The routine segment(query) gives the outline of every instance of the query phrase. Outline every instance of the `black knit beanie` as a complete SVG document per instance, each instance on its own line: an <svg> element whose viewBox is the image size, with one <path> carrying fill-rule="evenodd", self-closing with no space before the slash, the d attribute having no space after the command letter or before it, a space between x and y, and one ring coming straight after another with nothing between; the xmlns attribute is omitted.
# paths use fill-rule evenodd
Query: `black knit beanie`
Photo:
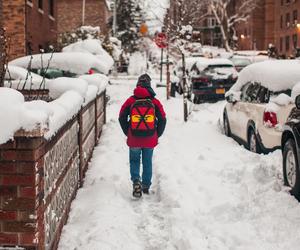
<svg viewBox="0 0 300 250"><path fill-rule="evenodd" d="M150 76L148 74L145 74L141 75L138 79L137 86L148 87L152 86L151 85L151 80L152 80Z"/></svg>

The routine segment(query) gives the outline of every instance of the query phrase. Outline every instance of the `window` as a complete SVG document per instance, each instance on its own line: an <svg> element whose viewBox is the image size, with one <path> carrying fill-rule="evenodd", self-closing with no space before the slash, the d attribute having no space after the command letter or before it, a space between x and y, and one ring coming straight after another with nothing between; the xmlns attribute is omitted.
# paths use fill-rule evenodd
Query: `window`
<svg viewBox="0 0 300 250"><path fill-rule="evenodd" d="M290 13L287 13L286 16L286 27L289 27L290 25Z"/></svg>
<svg viewBox="0 0 300 250"><path fill-rule="evenodd" d="M280 21L280 27L282 30L283 26L283 16L281 14Z"/></svg>
<svg viewBox="0 0 300 250"><path fill-rule="evenodd" d="M287 35L285 39L286 41L286 51L289 51L290 47L290 37L288 36Z"/></svg>
<svg viewBox="0 0 300 250"><path fill-rule="evenodd" d="M283 49L283 38L281 36L280 41L280 50L282 53Z"/></svg>
<svg viewBox="0 0 300 250"><path fill-rule="evenodd" d="M296 10L294 10L293 13L293 24L297 24L298 15L298 11Z"/></svg>
<svg viewBox="0 0 300 250"><path fill-rule="evenodd" d="M54 0L49 0L49 16L50 14L53 18L54 16Z"/></svg>
<svg viewBox="0 0 300 250"><path fill-rule="evenodd" d="M296 48L297 48L298 38L297 34L294 34L292 38L293 40L293 47Z"/></svg>
<svg viewBox="0 0 300 250"><path fill-rule="evenodd" d="M281 0L281 6L283 6L283 4L284 0Z"/></svg>
<svg viewBox="0 0 300 250"><path fill-rule="evenodd" d="M43 9L43 0L38 0L38 7L39 9Z"/></svg>

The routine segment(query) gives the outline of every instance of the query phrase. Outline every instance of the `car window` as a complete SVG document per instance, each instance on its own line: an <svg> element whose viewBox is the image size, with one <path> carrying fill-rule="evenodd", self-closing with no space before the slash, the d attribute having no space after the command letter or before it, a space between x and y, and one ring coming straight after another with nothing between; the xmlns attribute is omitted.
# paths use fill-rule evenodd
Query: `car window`
<svg viewBox="0 0 300 250"><path fill-rule="evenodd" d="M246 102L247 100L247 93L249 88L250 90L253 86L253 83L249 82L247 83L242 87L241 92L241 101Z"/></svg>
<svg viewBox="0 0 300 250"><path fill-rule="evenodd" d="M268 103L269 101L270 95L270 91L266 88L262 86L260 86L259 93L258 91L257 97L256 99L257 103Z"/></svg>

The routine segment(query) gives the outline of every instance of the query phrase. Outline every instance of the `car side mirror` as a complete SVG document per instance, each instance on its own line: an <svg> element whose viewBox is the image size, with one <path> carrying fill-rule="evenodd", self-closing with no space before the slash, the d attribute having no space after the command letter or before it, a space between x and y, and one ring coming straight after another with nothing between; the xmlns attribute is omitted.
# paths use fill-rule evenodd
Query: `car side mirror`
<svg viewBox="0 0 300 250"><path fill-rule="evenodd" d="M295 100L295 104L298 110L299 108L300 110L300 95L298 95Z"/></svg>

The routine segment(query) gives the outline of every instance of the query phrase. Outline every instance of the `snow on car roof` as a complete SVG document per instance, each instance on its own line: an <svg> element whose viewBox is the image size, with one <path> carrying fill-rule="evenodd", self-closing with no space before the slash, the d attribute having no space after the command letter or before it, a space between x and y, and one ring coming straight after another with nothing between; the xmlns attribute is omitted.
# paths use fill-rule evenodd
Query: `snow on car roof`
<svg viewBox="0 0 300 250"><path fill-rule="evenodd" d="M85 39L87 40L80 41L70 44L62 49L63 52L76 52L89 53L94 55L105 63L108 72L110 70L114 63L113 58L109 55L107 51L103 49L101 42L99 39Z"/></svg>
<svg viewBox="0 0 300 250"><path fill-rule="evenodd" d="M95 68L97 70L102 73L107 74L109 70L107 66L105 61L102 60L91 54L86 53L74 52L66 52L62 53L54 53L36 54L31 56L27 56L15 59L8 64L13 65L25 68L29 67L28 66L31 59L31 68L47 68L49 62L49 68L54 68L62 70L71 72L77 74L84 74L88 72L91 68Z"/></svg>
<svg viewBox="0 0 300 250"><path fill-rule="evenodd" d="M297 83L300 81L300 60L269 60L252 64L246 67L240 72L239 77L236 83L232 87L230 91L240 91L245 84L249 82L255 82L259 83L270 90L275 92L290 89Z"/></svg>
<svg viewBox="0 0 300 250"><path fill-rule="evenodd" d="M202 70L208 67L208 66L219 65L224 65L233 66L233 62L227 59L221 58L215 58L211 59L207 58L200 58L195 61L196 65L199 70Z"/></svg>

